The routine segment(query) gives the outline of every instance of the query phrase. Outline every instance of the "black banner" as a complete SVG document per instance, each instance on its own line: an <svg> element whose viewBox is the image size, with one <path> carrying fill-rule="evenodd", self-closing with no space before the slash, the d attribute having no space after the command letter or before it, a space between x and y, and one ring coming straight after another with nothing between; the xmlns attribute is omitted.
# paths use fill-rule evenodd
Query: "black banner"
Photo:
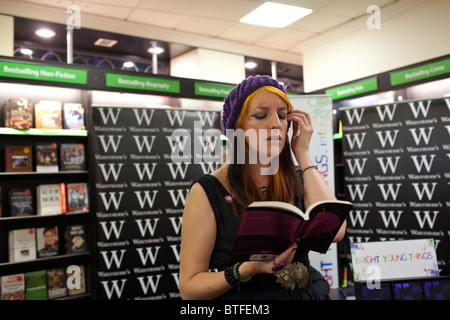
<svg viewBox="0 0 450 320"><path fill-rule="evenodd" d="M356 242L434 238L441 276L450 274L450 170L450 98L418 101L407 101L369 107L343 108L341 114L343 133L344 173L346 197L355 204L348 220L347 232L351 242Z"/></svg>
<svg viewBox="0 0 450 320"><path fill-rule="evenodd" d="M220 139L220 113L216 111L202 111L183 109L161 109L109 107L93 106L93 150L95 182L92 202L95 207L96 222L97 280L98 299L112 300L119 299L147 300L179 299L178 280L182 214L191 184L196 178L217 168L221 160L222 143Z"/></svg>

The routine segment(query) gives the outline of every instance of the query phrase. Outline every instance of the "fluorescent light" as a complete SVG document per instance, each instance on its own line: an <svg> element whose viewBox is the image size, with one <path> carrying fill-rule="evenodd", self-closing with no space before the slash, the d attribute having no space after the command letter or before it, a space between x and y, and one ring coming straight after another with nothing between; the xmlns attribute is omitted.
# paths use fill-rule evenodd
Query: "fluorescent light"
<svg viewBox="0 0 450 320"><path fill-rule="evenodd" d="M131 68L134 67L134 63L130 61L127 61L123 63L123 67L127 68Z"/></svg>
<svg viewBox="0 0 450 320"><path fill-rule="evenodd" d="M50 38L55 36L56 35L55 31L48 29L40 29L35 32L36 36L37 35L44 38Z"/></svg>
<svg viewBox="0 0 450 320"><path fill-rule="evenodd" d="M246 62L245 64L245 68L248 69L253 69L257 67L257 63L255 62L249 61L251 62Z"/></svg>
<svg viewBox="0 0 450 320"><path fill-rule="evenodd" d="M313 12L309 9L295 6L281 4L277 3L267 2L262 5L241 19L240 22L244 23L277 28L283 28Z"/></svg>
<svg viewBox="0 0 450 320"><path fill-rule="evenodd" d="M33 53L34 52L30 49L26 48L21 48L20 50L21 54L26 55L32 55Z"/></svg>
<svg viewBox="0 0 450 320"><path fill-rule="evenodd" d="M154 53L158 55L159 54L163 53L165 50L164 48L158 47L154 48L152 47L147 50L147 51L152 54Z"/></svg>

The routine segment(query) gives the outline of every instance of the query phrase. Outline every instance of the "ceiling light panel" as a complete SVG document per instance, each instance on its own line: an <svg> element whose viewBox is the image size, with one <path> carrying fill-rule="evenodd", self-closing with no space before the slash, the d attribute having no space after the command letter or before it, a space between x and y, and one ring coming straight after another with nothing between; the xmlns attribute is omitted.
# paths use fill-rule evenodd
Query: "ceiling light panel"
<svg viewBox="0 0 450 320"><path fill-rule="evenodd" d="M294 6L270 2L267 2L262 5L241 19L240 18L240 22L250 24L268 27L283 28L304 17L313 11L310 9Z"/></svg>

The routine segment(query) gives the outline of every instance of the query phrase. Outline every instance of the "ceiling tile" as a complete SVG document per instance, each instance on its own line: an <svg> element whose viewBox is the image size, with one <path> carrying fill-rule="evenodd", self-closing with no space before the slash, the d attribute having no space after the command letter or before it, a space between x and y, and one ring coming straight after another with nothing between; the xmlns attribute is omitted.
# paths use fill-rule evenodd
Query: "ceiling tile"
<svg viewBox="0 0 450 320"><path fill-rule="evenodd" d="M381 7L385 5L396 1L394 0L357 0L359 1L351 0L336 0L321 8L320 13L325 13L342 16L350 18L355 18L367 14L367 8L372 5L377 5Z"/></svg>
<svg viewBox="0 0 450 320"><path fill-rule="evenodd" d="M141 1L139 0L129 0L125 1L121 0L78 0L73 4L79 5L79 3L80 3L101 4L111 6L115 6L133 8Z"/></svg>
<svg viewBox="0 0 450 320"><path fill-rule="evenodd" d="M269 46L273 47L282 46L285 48L289 48L310 37L314 35L314 33L294 30L284 29L280 29L267 36L255 43L256 44L260 44L265 46Z"/></svg>
<svg viewBox="0 0 450 320"><path fill-rule="evenodd" d="M307 31L317 33L321 33L332 28L344 23L350 19L342 16L323 13L318 14L314 12L313 13L292 24L287 27L290 29L300 30Z"/></svg>
<svg viewBox="0 0 450 320"><path fill-rule="evenodd" d="M137 8L144 9L148 9L157 11L162 12L176 13L185 15L189 15L205 0L141 0Z"/></svg>
<svg viewBox="0 0 450 320"><path fill-rule="evenodd" d="M100 5L96 4L88 3L77 2L78 7L79 6L82 13L84 12L89 13L94 15L103 16L120 19L124 20L131 13L133 9L123 7L107 5Z"/></svg>
<svg viewBox="0 0 450 320"><path fill-rule="evenodd" d="M178 14L162 12L158 12L149 10L135 9L129 16L126 20L144 24L157 26L165 28L173 29L180 23L185 19L185 16Z"/></svg>
<svg viewBox="0 0 450 320"><path fill-rule="evenodd" d="M195 33L202 34L210 36L216 36L220 34L226 30L230 27L234 25L234 22L230 21L214 19L214 18L199 17L197 16L191 16L185 20L175 28L177 30Z"/></svg>
<svg viewBox="0 0 450 320"><path fill-rule="evenodd" d="M202 16L223 19L232 20L237 22L243 17L261 5L262 4L254 1L236 0L206 0L195 10L194 14L198 16Z"/></svg>
<svg viewBox="0 0 450 320"><path fill-rule="evenodd" d="M252 44L273 33L276 29L272 28L256 26L242 23L236 23L235 25L228 29L218 36L221 38L241 42L246 42L244 43Z"/></svg>

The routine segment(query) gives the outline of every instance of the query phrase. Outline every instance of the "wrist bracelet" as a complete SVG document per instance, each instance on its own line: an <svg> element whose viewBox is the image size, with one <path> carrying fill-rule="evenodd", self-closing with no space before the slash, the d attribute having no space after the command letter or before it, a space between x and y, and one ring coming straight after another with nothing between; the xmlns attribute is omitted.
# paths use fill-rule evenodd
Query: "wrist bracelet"
<svg viewBox="0 0 450 320"><path fill-rule="evenodd" d="M313 165L309 166L302 170L300 170L300 173L301 177L303 176L304 172L308 170L308 169L315 168L317 171L317 167L316 165Z"/></svg>
<svg viewBox="0 0 450 320"><path fill-rule="evenodd" d="M252 278L251 276L245 279L241 279L240 277L239 270L240 262L228 267L224 270L225 276L226 281L232 286L235 287L237 286L239 291L241 287L240 288L241 283L245 283L251 280Z"/></svg>

